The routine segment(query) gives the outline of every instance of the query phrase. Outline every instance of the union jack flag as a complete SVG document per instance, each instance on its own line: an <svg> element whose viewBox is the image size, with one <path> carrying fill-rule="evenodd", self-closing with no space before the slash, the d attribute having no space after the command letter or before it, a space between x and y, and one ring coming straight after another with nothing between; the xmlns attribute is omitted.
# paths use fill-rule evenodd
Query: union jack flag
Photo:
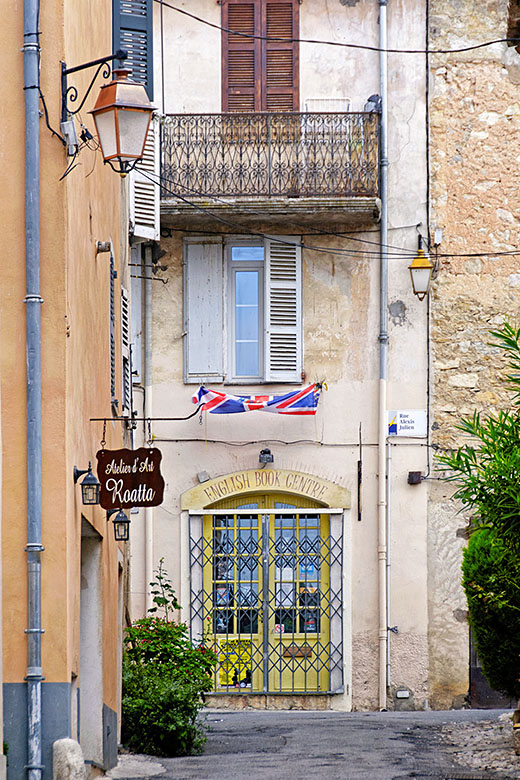
<svg viewBox="0 0 520 780"><path fill-rule="evenodd" d="M208 411L217 414L229 414L253 411L262 411L280 414L297 415L316 415L321 388L320 384L315 383L303 389L282 395L242 396L236 396L208 389L202 386L194 394L192 398L194 404L202 404L201 411Z"/></svg>

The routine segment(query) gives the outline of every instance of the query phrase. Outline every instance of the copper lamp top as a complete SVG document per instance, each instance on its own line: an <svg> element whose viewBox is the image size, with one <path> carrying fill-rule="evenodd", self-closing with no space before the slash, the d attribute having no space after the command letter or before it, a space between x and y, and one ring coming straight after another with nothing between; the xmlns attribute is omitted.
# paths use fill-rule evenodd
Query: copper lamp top
<svg viewBox="0 0 520 780"><path fill-rule="evenodd" d="M154 107L150 102L145 88L143 84L127 79L131 71L121 68L113 71L115 78L108 84L102 86L92 113L109 108L127 108L148 111L153 111Z"/></svg>

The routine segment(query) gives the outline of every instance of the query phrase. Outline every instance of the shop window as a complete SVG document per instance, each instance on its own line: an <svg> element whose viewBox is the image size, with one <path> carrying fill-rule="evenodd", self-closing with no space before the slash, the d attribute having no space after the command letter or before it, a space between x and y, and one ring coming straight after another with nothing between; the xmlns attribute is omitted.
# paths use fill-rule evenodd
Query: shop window
<svg viewBox="0 0 520 780"><path fill-rule="evenodd" d="M218 661L214 674L215 693L271 692L320 693L341 691L342 679L343 634L342 621L343 592L342 516L322 511L309 499L301 499L302 507L288 502L281 496L249 496L246 503L235 497L196 520L190 519L191 581L190 629L195 642L201 634L217 653Z"/></svg>

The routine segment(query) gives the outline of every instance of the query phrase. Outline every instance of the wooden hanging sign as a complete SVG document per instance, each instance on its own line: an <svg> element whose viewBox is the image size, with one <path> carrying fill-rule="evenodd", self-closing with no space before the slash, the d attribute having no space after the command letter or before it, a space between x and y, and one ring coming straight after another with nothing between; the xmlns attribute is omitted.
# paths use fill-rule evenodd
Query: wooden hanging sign
<svg viewBox="0 0 520 780"><path fill-rule="evenodd" d="M120 509L126 509L134 507L151 507L160 505L163 501L164 487L164 480L160 471L160 463L163 455L158 448L142 448L134 450L127 449L111 450L101 450L97 452L97 475L101 485L100 492L100 504L105 510Z"/></svg>

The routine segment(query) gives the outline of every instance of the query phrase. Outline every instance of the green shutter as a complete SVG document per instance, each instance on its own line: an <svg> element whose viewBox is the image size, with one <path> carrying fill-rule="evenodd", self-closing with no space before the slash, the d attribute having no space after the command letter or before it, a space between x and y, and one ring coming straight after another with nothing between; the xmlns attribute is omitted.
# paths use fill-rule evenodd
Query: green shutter
<svg viewBox="0 0 520 780"><path fill-rule="evenodd" d="M124 49L128 51L128 58L125 62L125 66L131 70L131 78L145 85L149 98L153 100L153 0L113 0L113 50Z"/></svg>

